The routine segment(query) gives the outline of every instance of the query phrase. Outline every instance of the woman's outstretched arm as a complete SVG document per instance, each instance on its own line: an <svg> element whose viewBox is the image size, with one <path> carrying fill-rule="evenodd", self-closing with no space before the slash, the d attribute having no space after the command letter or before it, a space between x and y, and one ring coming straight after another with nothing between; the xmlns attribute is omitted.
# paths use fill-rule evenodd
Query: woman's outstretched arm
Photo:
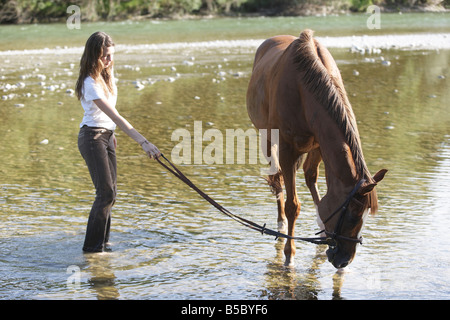
<svg viewBox="0 0 450 320"><path fill-rule="evenodd" d="M143 149L148 155L151 158L158 158L161 154L159 150L156 146L151 143L130 124L124 117L120 115L118 111L114 108L104 99L97 99L93 101L118 127L134 140L141 145Z"/></svg>

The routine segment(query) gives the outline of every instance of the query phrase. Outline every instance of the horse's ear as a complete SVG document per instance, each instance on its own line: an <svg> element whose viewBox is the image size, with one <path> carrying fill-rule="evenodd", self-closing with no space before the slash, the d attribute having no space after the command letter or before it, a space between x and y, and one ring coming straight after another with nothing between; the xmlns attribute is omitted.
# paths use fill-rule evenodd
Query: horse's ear
<svg viewBox="0 0 450 320"><path fill-rule="evenodd" d="M378 183L383 179L388 170L384 169L382 169L376 173L373 177L372 179L376 182L374 183L370 183L366 185L363 185L359 191L357 192L361 195L365 195L372 191L377 184Z"/></svg>
<svg viewBox="0 0 450 320"><path fill-rule="evenodd" d="M377 183L378 183L383 179L385 175L388 171L387 169L383 169L379 170L373 177L373 180Z"/></svg>
<svg viewBox="0 0 450 320"><path fill-rule="evenodd" d="M362 186L358 192L359 194L363 196L371 192L377 184L378 183L372 183Z"/></svg>

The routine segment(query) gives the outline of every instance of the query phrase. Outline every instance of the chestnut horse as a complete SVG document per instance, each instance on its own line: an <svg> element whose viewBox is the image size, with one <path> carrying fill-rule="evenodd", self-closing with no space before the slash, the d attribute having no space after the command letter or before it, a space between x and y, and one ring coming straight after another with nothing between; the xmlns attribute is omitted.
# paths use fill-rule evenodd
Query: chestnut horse
<svg viewBox="0 0 450 320"><path fill-rule="evenodd" d="M271 146L268 152L278 168L278 172L269 176L267 180L277 198L278 210L278 230L294 237L295 223L300 211L300 207L295 184L297 171L302 163L303 155L307 154L303 167L306 183L310 191L317 210L317 220L323 235L333 240L327 252L328 260L337 268L343 268L353 260L360 237L360 233L369 211L373 213L377 210L378 202L375 187L383 178L387 170L383 169L371 177L363 156L357 124L337 66L329 51L312 37L312 30L305 30L298 38L291 36L276 36L264 41L257 50L252 73L247 93L247 108L250 119L258 129L279 129L279 145L273 144L268 136L267 146ZM325 166L327 193L322 199L317 189L318 167L322 159ZM286 265L293 266L296 247L293 239L287 239L284 250ZM283 183L286 190L286 202L283 195Z"/></svg>

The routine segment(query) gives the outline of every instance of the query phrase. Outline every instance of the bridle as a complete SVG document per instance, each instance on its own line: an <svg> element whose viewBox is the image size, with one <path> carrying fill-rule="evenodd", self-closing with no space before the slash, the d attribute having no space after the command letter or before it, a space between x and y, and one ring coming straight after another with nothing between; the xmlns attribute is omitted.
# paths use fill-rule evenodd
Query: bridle
<svg viewBox="0 0 450 320"><path fill-rule="evenodd" d="M305 241L316 244L327 244L334 249L337 245L337 240L343 240L362 244L362 237L354 238L346 237L340 234L344 218L348 210L348 205L353 199L359 189L366 180L362 179L357 183L342 205L336 210L323 222L325 224L334 216L340 212L340 216L333 232L329 232L325 229L318 232L315 234L325 233L327 237L313 237L309 238L303 237L295 237L266 228L266 223L263 226L234 214L216 202L194 184L171 162L161 153L161 157L155 159L162 165L162 166L186 184L217 209L224 214L245 226L258 231L264 234L275 236L275 239L282 238ZM160 160L163 159L170 165L167 165Z"/></svg>
<svg viewBox="0 0 450 320"><path fill-rule="evenodd" d="M340 212L340 215L333 232L330 232L325 229L315 234L325 233L327 237L326 236L327 244L331 247L337 247L337 240L343 240L362 244L363 239L362 237L356 238L347 237L340 234L344 219L347 213L349 204L353 199L359 189L366 180L363 178L358 182L350 193L347 197L344 203L327 218L323 223L325 225L329 221L337 214Z"/></svg>

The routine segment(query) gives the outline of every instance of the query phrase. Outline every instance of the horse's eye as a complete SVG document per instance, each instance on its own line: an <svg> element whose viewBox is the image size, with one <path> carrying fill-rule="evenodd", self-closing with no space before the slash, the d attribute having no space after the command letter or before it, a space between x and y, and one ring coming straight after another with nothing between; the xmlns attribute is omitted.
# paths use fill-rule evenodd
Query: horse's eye
<svg viewBox="0 0 450 320"><path fill-rule="evenodd" d="M363 204L362 199L358 199L356 196L352 199L352 203L353 205L358 211L363 209L364 207L364 202Z"/></svg>

